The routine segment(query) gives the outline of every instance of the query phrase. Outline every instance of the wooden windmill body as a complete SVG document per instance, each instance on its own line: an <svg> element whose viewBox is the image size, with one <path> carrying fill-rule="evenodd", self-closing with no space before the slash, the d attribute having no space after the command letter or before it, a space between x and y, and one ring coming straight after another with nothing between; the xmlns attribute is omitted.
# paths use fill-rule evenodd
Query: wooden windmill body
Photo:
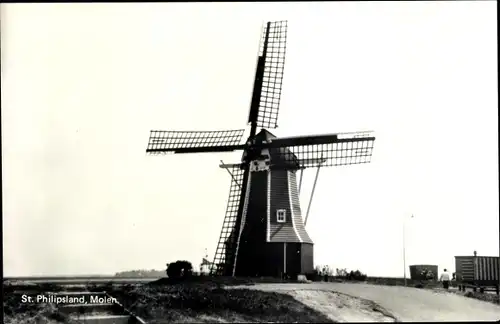
<svg viewBox="0 0 500 324"><path fill-rule="evenodd" d="M239 233L233 232L226 242L226 251L231 252L231 243L234 239L238 248L235 269L239 269L238 275L245 276L278 276L285 273L293 275L313 271L313 243L304 226L300 205L296 178L297 166L296 156L293 161L284 161L283 156L274 150L262 149L260 158L250 161L250 173L246 189L243 206L242 223ZM255 141L259 143L266 142L277 137L265 130L261 130L255 137Z"/></svg>
<svg viewBox="0 0 500 324"><path fill-rule="evenodd" d="M294 276L312 271L314 267L313 243L305 228L300 205L297 182L297 173L305 168L366 163L370 162L375 138L370 132L319 135L278 138L266 129L277 127L277 122L286 47L287 21L267 22L263 28L252 99L248 122L251 126L248 140L243 144L239 144L245 129L207 132L151 131L147 152L152 154L165 153L193 153L243 151L241 163L219 165L231 174L230 192L225 216L211 271L215 275L250 276Z"/></svg>

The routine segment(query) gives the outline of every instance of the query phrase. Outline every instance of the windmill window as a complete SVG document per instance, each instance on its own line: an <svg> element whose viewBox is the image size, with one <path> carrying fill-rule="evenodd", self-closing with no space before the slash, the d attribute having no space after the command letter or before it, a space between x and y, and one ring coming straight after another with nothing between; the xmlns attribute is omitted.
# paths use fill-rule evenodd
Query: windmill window
<svg viewBox="0 0 500 324"><path fill-rule="evenodd" d="M277 217L277 222L282 223L286 222L286 210L284 209L278 209L276 213Z"/></svg>

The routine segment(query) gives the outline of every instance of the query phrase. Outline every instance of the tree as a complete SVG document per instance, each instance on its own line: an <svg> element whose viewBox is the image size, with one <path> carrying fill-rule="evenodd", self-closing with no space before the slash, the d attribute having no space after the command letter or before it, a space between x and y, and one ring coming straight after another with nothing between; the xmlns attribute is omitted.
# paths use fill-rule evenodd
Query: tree
<svg viewBox="0 0 500 324"><path fill-rule="evenodd" d="M350 271L349 275L348 273L348 278L349 280L362 281L366 280L367 276L367 275L358 270L354 271Z"/></svg>
<svg viewBox="0 0 500 324"><path fill-rule="evenodd" d="M345 268L341 269L337 268L336 271L336 276L339 277L344 278L342 277L347 277L348 275L347 269Z"/></svg>
<svg viewBox="0 0 500 324"><path fill-rule="evenodd" d="M189 277L191 276L193 272L193 268L191 263L188 261L182 260L178 260L178 261L171 263L167 264L167 268L166 272L168 277L173 279L177 279Z"/></svg>

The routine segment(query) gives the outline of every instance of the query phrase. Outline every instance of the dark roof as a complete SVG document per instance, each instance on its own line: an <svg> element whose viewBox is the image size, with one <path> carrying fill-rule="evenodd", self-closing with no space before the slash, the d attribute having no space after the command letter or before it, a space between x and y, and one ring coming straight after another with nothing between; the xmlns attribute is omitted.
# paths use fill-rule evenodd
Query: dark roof
<svg viewBox="0 0 500 324"><path fill-rule="evenodd" d="M285 147L279 148L270 148L269 152L271 160L271 168L287 168L297 169L299 166L298 158L289 148ZM255 135L254 139L256 144L260 144L277 138L274 134L265 129L261 129L261 131Z"/></svg>

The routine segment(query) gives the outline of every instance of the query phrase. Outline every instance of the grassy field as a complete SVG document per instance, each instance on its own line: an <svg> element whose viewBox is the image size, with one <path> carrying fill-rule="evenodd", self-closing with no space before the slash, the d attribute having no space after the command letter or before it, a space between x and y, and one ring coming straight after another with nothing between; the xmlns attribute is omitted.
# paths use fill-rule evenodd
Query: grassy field
<svg viewBox="0 0 500 324"><path fill-rule="evenodd" d="M3 307L4 315L3 322L6 324L46 324L67 323L67 317L63 314L59 312L54 304L42 303L21 303L21 294L14 291L4 291L3 296Z"/></svg>
<svg viewBox="0 0 500 324"><path fill-rule="evenodd" d="M208 282L204 283L176 284L163 284L161 282L144 285L139 287L122 287L110 291L110 294L119 299L126 307L149 323L216 322L269 322L282 323L299 322L332 323L328 318L297 301L292 297L288 295L245 289L236 289L228 290Z"/></svg>
<svg viewBox="0 0 500 324"><path fill-rule="evenodd" d="M281 323L300 322L333 323L327 317L299 302L289 295L245 289L224 289L224 286L235 285L251 285L257 281L264 282L277 282L273 279L245 279L198 277L186 282L174 282L167 279L162 279L141 285L109 283L105 284L97 283L88 284L86 288L91 291L101 291L105 290L120 301L124 306L148 323L227 322L268 322ZM21 292L42 292L67 290L59 284L31 284L4 285L4 311L6 315L6 323L58 323L66 321L64 316L58 313L54 305L40 304L24 304L20 302Z"/></svg>
<svg viewBox="0 0 500 324"><path fill-rule="evenodd" d="M253 285L257 283L275 283L284 281L271 278L251 278L193 277L189 281L177 282L164 278L155 280L135 278L110 280L116 278L79 278L63 279L57 278L22 281L4 281L4 322L10 324L46 323L50 324L67 322L65 315L59 313L54 304L21 304L21 294L26 293L78 290L106 291L116 298L128 309L149 323L228 322L269 322L280 323L299 322L332 323L331 319L296 300L290 295L246 289L223 289L227 286ZM367 283L386 285L400 285L405 282L398 278L367 278ZM498 295L467 292L464 296L498 303ZM432 288L439 283L430 283L426 288ZM412 287L415 282L408 281L408 286ZM339 281L334 278L330 281Z"/></svg>
<svg viewBox="0 0 500 324"><path fill-rule="evenodd" d="M500 300L499 296L494 293L485 293L469 291L465 292L454 291L454 293L470 298L472 298L492 303L496 304L500 304Z"/></svg>

